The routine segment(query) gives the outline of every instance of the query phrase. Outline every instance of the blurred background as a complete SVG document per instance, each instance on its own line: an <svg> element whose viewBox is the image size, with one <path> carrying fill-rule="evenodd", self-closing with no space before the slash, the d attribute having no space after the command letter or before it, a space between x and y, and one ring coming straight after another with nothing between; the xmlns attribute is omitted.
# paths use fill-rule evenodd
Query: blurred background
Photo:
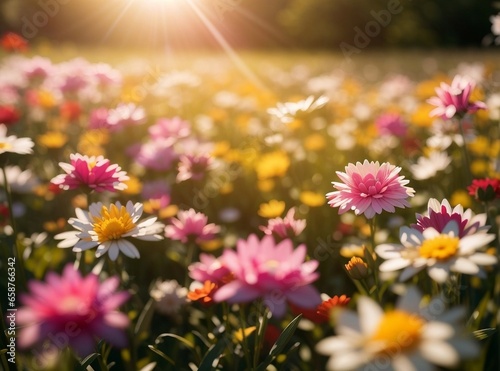
<svg viewBox="0 0 500 371"><path fill-rule="evenodd" d="M369 48L389 47L393 48L466 47L491 44L491 24L488 18L499 11L497 2L486 0L292 0L1 0L0 31L16 31L28 39L48 39L54 41L81 43L106 46L187 49L218 49L222 38L233 47L251 49L281 48L314 49L339 51L342 42L359 48L362 39L354 40L358 32L369 33Z"/></svg>

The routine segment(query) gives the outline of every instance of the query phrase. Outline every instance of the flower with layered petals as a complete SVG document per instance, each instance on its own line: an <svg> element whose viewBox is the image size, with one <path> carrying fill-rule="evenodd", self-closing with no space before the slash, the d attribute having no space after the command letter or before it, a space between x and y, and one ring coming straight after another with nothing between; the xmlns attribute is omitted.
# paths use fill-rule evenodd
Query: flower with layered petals
<svg viewBox="0 0 500 371"><path fill-rule="evenodd" d="M178 240L184 243L193 240L199 243L205 241L213 240L220 231L220 227L212 223L208 223L208 219L206 215L200 212L196 212L193 208L188 210L178 211L177 218L171 218L171 224L165 227L165 236L173 240Z"/></svg>
<svg viewBox="0 0 500 371"><path fill-rule="evenodd" d="M422 299L421 293L415 287L409 287L405 295L399 298L395 309L384 311L373 299L363 296L358 299L358 315L350 310L339 311L336 317L336 336L326 338L317 343L316 350L320 353L331 357L327 364L327 370L379 370L383 369L399 371L416 370L433 370L433 364L447 368L457 366L462 358L472 358L478 355L480 350L474 340L463 334L463 328L457 323L457 314L462 314L457 310L450 310L431 317L427 308L419 306ZM442 300L439 305L443 305Z"/></svg>
<svg viewBox="0 0 500 371"><path fill-rule="evenodd" d="M218 289L218 285L208 280L203 283L202 287L194 287L188 292L187 297L190 300L194 302L199 302L205 305L209 305L213 303L213 296L217 289Z"/></svg>
<svg viewBox="0 0 500 371"><path fill-rule="evenodd" d="M304 230L306 226L306 219L295 219L295 208L291 208L288 212L284 219L279 217L272 219L268 220L267 226L260 226L260 228L265 234L269 235L273 235L277 237L282 239L286 238L290 238L298 236Z"/></svg>
<svg viewBox="0 0 500 371"><path fill-rule="evenodd" d="M339 207L339 215L351 210L357 215L364 214L366 218L372 218L383 211L394 212L396 207L404 208L411 206L406 198L414 196L414 189L406 186L410 182L403 177L398 175L402 168L387 163L369 162L365 159L364 163L357 162L355 165L351 163L345 168L346 172L337 171L336 173L343 182L331 182L337 191L327 193L328 204L332 207Z"/></svg>
<svg viewBox="0 0 500 371"><path fill-rule="evenodd" d="M287 301L301 308L314 308L321 303L320 294L312 284L319 276L315 271L319 263L315 260L305 261L306 253L306 245L300 245L294 250L292 242L288 239L276 244L271 236L265 236L261 241L254 235L250 235L247 240L240 239L237 243L236 251L227 248L223 253L224 266L233 274L234 279L218 289L214 296L214 300L219 302L224 301L231 303L249 302L258 298L262 298L265 304L276 317L281 317L285 314Z"/></svg>
<svg viewBox="0 0 500 371"><path fill-rule="evenodd" d="M179 159L178 169L178 173L176 178L176 182L179 183L191 179L197 181L202 180L206 176L208 172L213 166L212 158L209 155L203 154L199 155L181 155Z"/></svg>
<svg viewBox="0 0 500 371"><path fill-rule="evenodd" d="M157 222L155 216L139 221L143 211L143 207L141 203L134 204L129 200L125 207L118 202L106 206L100 202L91 204L88 211L76 208L76 218L70 218L69 223L78 231L71 231L58 234L53 238L62 240L57 246L61 248L72 247L74 252L80 252L97 246L96 258L108 253L111 260L116 260L120 252L131 258L140 258L139 250L128 240L132 238L148 241L157 241L164 238L159 234L164 228L163 223Z"/></svg>
<svg viewBox="0 0 500 371"><path fill-rule="evenodd" d="M124 291L118 291L119 281L118 277L110 277L100 284L97 275L91 274L84 277L68 263L60 276L54 273L48 273L45 283L33 280L29 284L30 293L21 295L21 302L23 306L18 310L16 318L17 323L20 327L19 336L16 342L21 348L30 348L37 344L45 342L52 342L55 347L68 346L75 350L79 356L84 357L96 351L97 341L102 339L117 347L125 347L127 343L126 329L130 323L127 315L118 311L118 307L128 300L129 294ZM60 344L60 334L64 334L64 345Z"/></svg>
<svg viewBox="0 0 500 371"><path fill-rule="evenodd" d="M102 156L89 156L78 154L70 154L71 163L66 163L60 162L59 166L64 170L66 174L61 174L53 178L50 182L65 190L75 189L80 187L84 187L97 192L123 190L127 187L125 183L129 178L125 171L121 171L121 167L116 164L111 164L110 161Z"/></svg>
<svg viewBox="0 0 500 371"><path fill-rule="evenodd" d="M325 294L322 294L323 301L316 309L317 314L322 320L327 321L331 318L332 311L336 308L346 307L349 303L351 299L345 295L329 297Z"/></svg>
<svg viewBox="0 0 500 371"><path fill-rule="evenodd" d="M417 223L409 226L421 232L428 228L432 227L439 232L442 232L445 226L451 221L456 221L458 228L458 237L462 238L467 235L478 233L486 233L490 227L486 225L487 219L487 214L479 214L475 215L471 209L464 210L461 204L452 208L448 200L444 198L440 203L437 199L431 198L428 202L428 206L427 215L416 214Z"/></svg>
<svg viewBox="0 0 500 371"><path fill-rule="evenodd" d="M379 267L381 272L389 272L404 269L399 277L399 281L405 281L420 271L426 268L430 277L438 283L443 283L448 279L450 271L473 275L482 275L481 266L490 266L497 263L496 257L480 251L496 238L494 234L480 233L468 234L460 238L457 221L451 220L439 231L432 227L427 228L421 231L403 226L400 230L400 236L401 244L383 244L376 247L375 252L385 260Z"/></svg>
<svg viewBox="0 0 500 371"><path fill-rule="evenodd" d="M7 136L7 126L0 123L0 155L7 152L21 154L29 154L33 152L32 147L34 146L34 142L29 138L19 138L15 135Z"/></svg>
<svg viewBox="0 0 500 371"><path fill-rule="evenodd" d="M443 82L441 84L436 90L437 96L430 98L427 102L437 107L430 112L430 116L438 116L444 119L450 119L456 116L460 117L468 113L473 113L480 109L486 109L485 103L481 102L470 102L470 97L475 85L474 81L467 77L466 76L456 75L452 81L451 86Z"/></svg>
<svg viewBox="0 0 500 371"><path fill-rule="evenodd" d="M500 179L492 178L487 178L483 179L474 179L471 185L467 187L469 195L474 196L476 200L484 202L488 202L500 197Z"/></svg>

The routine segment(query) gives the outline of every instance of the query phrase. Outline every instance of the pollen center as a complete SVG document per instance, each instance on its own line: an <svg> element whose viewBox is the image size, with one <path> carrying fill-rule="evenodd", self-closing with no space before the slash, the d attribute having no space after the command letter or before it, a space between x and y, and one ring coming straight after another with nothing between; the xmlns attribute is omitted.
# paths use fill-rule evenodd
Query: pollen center
<svg viewBox="0 0 500 371"><path fill-rule="evenodd" d="M120 239L127 233L131 231L136 227L130 215L124 206L121 206L119 210L113 203L109 210L103 205L101 209L100 216L93 216L93 229L101 243L107 241Z"/></svg>
<svg viewBox="0 0 500 371"><path fill-rule="evenodd" d="M374 345L376 352L381 355L393 355L414 347L420 340L424 322L419 316L399 310L395 310L385 313L377 329L370 339L370 343Z"/></svg>
<svg viewBox="0 0 500 371"><path fill-rule="evenodd" d="M8 150L12 148L12 145L10 143L4 142L0 142L0 150Z"/></svg>
<svg viewBox="0 0 500 371"><path fill-rule="evenodd" d="M429 240L425 240L422 244L419 251L420 255L425 258L432 258L440 260L445 260L455 255L458 249L459 241L459 237L451 237L447 235L441 235Z"/></svg>

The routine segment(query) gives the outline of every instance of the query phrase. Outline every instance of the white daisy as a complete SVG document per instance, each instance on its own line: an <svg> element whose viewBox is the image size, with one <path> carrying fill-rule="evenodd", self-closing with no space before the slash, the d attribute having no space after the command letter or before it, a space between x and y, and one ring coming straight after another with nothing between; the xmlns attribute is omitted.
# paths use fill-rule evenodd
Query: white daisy
<svg viewBox="0 0 500 371"><path fill-rule="evenodd" d="M440 233L433 227L426 228L422 231L404 226L400 230L400 239L402 244L383 244L376 247L375 252L385 260L379 267L381 272L389 272L404 269L399 277L399 281L405 281L426 267L430 278L439 283L445 282L448 278L450 271L473 275L482 275L481 266L487 266L497 264L496 256L477 251L486 246L495 239L496 235L479 232L460 237L458 223L453 220L447 223Z"/></svg>
<svg viewBox="0 0 500 371"><path fill-rule="evenodd" d="M418 159L416 164L410 165L410 170L415 180L425 180L434 177L438 172L446 169L450 164L452 160L447 154L446 152L432 151L428 157L423 156Z"/></svg>
<svg viewBox="0 0 500 371"><path fill-rule="evenodd" d="M34 146L34 142L29 138L19 138L15 135L7 136L7 128L4 124L0 124L0 154L7 152L22 154L29 154L33 152L32 147Z"/></svg>
<svg viewBox="0 0 500 371"><path fill-rule="evenodd" d="M267 111L270 115L275 117L284 123L289 123L293 121L296 115L302 112L304 113L311 112L322 107L328 103L329 99L325 96L321 96L315 100L314 96L310 96L304 100L298 102L294 102L278 103L276 107L267 109Z"/></svg>
<svg viewBox="0 0 500 371"><path fill-rule="evenodd" d="M57 246L61 248L73 247L73 252L80 252L97 246L96 257L100 257L107 252L111 260L115 261L120 251L130 258L140 258L139 251L127 238L132 237L140 240L155 241L163 239L161 234L165 226L162 222L156 222L157 217L152 217L139 222L144 206L140 203L133 204L130 200L124 207L118 202L107 207L100 202L91 204L88 211L84 211L78 208L76 210L76 218L70 218L69 223L78 231L71 231L58 234L53 238L62 240Z"/></svg>
<svg viewBox="0 0 500 371"><path fill-rule="evenodd" d="M419 307L422 297L416 287L410 287L398 301L395 310L384 311L372 298L362 297L358 299L358 315L350 310L339 310L336 319L336 336L326 338L317 343L316 350L322 354L331 356L327 364L327 370L394 370L398 371L433 370L433 364L445 367L457 366L461 358L473 358L479 354L479 347L472 339L462 336L460 327L456 324L458 308L434 316L426 307Z"/></svg>
<svg viewBox="0 0 500 371"><path fill-rule="evenodd" d="M186 296L187 298L188 289L179 285L179 283L175 280L167 280L165 281L157 281L150 293L151 298L153 298L156 304L157 311L164 315L169 316L176 315L180 311L181 307L187 303Z"/></svg>

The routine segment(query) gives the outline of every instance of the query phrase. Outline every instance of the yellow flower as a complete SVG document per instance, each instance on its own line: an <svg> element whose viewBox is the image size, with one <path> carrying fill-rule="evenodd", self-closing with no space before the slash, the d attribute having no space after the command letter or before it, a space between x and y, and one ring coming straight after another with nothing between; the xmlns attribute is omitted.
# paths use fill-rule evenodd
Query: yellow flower
<svg viewBox="0 0 500 371"><path fill-rule="evenodd" d="M262 203L259 208L258 213L259 216L266 218L272 218L279 217L284 211L286 206L284 201L280 201L276 200L273 199L267 203Z"/></svg>
<svg viewBox="0 0 500 371"><path fill-rule="evenodd" d="M310 191L303 191L302 193L301 191L299 198L302 203L310 207L318 207L324 205L326 201L326 198L324 194L314 192Z"/></svg>
<svg viewBox="0 0 500 371"><path fill-rule="evenodd" d="M66 144L68 140L68 136L63 133L54 131L50 131L38 136L37 140L39 145L50 149L58 149L62 147Z"/></svg>
<svg viewBox="0 0 500 371"><path fill-rule="evenodd" d="M478 156L485 156L487 155L490 148L489 141L487 137L481 136L477 136L473 141L468 144L469 150L474 154Z"/></svg>
<svg viewBox="0 0 500 371"><path fill-rule="evenodd" d="M212 154L213 157L222 157L228 153L231 148L230 143L227 141L218 141L220 142L216 142L213 149Z"/></svg>
<svg viewBox="0 0 500 371"><path fill-rule="evenodd" d="M275 182L273 180L267 179L265 180L259 180L257 186L260 191L264 193L270 192L274 187L275 186Z"/></svg>
<svg viewBox="0 0 500 371"><path fill-rule="evenodd" d="M359 257L355 256L354 255L346 265L345 263L345 267L349 275L354 279L361 280L367 277L368 273L368 266L364 261L364 260Z"/></svg>
<svg viewBox="0 0 500 371"><path fill-rule="evenodd" d="M458 190L453 193L451 197L450 202L452 206L461 205L462 205L464 209L469 208L472 206L472 200L467 191L463 190Z"/></svg>
<svg viewBox="0 0 500 371"><path fill-rule="evenodd" d="M55 106L56 102L55 98L53 94L49 92L44 90L39 90L37 96L38 94L38 100L41 107L46 108L51 108Z"/></svg>
<svg viewBox="0 0 500 371"><path fill-rule="evenodd" d="M105 155L105 151L103 146L109 142L109 131L102 129L97 129L84 132L80 137L78 145L78 149L79 153L84 154L90 156L94 156Z"/></svg>
<svg viewBox="0 0 500 371"><path fill-rule="evenodd" d="M140 193L142 189L142 184L140 180L136 177L130 174L126 174L129 176L129 180L123 182L127 185L126 189L121 192L123 192L130 195L135 195Z"/></svg>
<svg viewBox="0 0 500 371"><path fill-rule="evenodd" d="M430 117L430 113L434 107L428 104L421 104L413 114L411 118L410 122L420 127L429 127L433 124L434 118Z"/></svg>
<svg viewBox="0 0 500 371"><path fill-rule="evenodd" d="M305 138L304 142L304 146L306 150L313 151L318 151L326 147L326 141L324 136L318 133L313 133Z"/></svg>
<svg viewBox="0 0 500 371"><path fill-rule="evenodd" d="M222 247L223 245L223 241L220 239L214 239L212 240L204 241L200 243L200 249L206 252L211 252L216 250Z"/></svg>
<svg viewBox="0 0 500 371"><path fill-rule="evenodd" d="M364 257L364 251L365 247L362 245L350 244L352 245L346 245L341 247L340 251L340 255L343 257L347 258L360 257Z"/></svg>
<svg viewBox="0 0 500 371"><path fill-rule="evenodd" d="M246 338L252 334L256 329L256 327L255 326L251 326L244 329L240 329L234 332L233 339L234 342L236 343L241 342L239 343L243 342L244 338Z"/></svg>
<svg viewBox="0 0 500 371"><path fill-rule="evenodd" d="M485 160L480 159L472 161L471 166L471 171L473 175L477 177L480 176L484 176L484 174L487 174L489 169L489 165L487 161Z"/></svg>
<svg viewBox="0 0 500 371"><path fill-rule="evenodd" d="M277 177L283 177L286 173L290 165L290 160L287 154L284 151L278 150L276 151L270 152L263 155L257 160L256 167L257 176L259 180L266 179Z"/></svg>

